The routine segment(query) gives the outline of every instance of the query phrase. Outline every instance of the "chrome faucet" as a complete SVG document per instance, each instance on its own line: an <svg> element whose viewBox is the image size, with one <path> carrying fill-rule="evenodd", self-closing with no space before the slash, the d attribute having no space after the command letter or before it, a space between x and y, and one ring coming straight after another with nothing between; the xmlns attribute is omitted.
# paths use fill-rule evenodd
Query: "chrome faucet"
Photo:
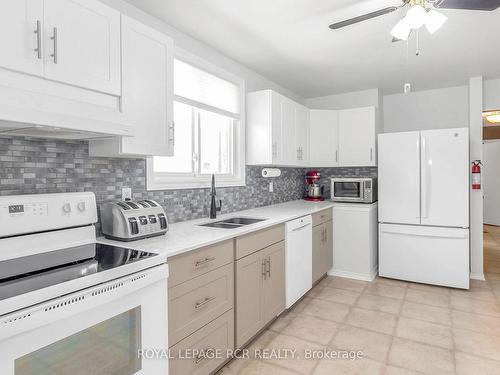
<svg viewBox="0 0 500 375"><path fill-rule="evenodd" d="M217 215L218 210L220 212L222 208L222 200L219 200L219 205L217 208L216 201L216 197L215 180L215 176L213 173L212 175L211 196L211 198L210 219L214 219L218 216Z"/></svg>

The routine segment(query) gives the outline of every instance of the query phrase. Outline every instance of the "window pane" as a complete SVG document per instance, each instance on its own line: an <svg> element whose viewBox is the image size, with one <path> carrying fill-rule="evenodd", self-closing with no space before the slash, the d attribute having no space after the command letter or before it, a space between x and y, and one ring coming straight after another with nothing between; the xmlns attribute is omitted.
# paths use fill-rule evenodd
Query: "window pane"
<svg viewBox="0 0 500 375"><path fill-rule="evenodd" d="M211 112L200 110L200 170L201 174L233 174L233 135L234 119Z"/></svg>
<svg viewBox="0 0 500 375"><path fill-rule="evenodd" d="M141 370L142 364L137 354L141 346L141 308L137 307L80 332L74 334L15 360L15 375L41 375L64 374L78 375L97 374L122 375L132 375Z"/></svg>
<svg viewBox="0 0 500 375"><path fill-rule="evenodd" d="M193 107L178 102L174 102L175 139L174 153L174 157L154 157L154 172L187 173L192 173L192 159L193 151L192 147L193 135Z"/></svg>
<svg viewBox="0 0 500 375"><path fill-rule="evenodd" d="M179 96L218 108L232 113L239 114L240 110L239 105L239 89L237 85L233 83L220 78L179 60L175 60L174 65L174 93Z"/></svg>

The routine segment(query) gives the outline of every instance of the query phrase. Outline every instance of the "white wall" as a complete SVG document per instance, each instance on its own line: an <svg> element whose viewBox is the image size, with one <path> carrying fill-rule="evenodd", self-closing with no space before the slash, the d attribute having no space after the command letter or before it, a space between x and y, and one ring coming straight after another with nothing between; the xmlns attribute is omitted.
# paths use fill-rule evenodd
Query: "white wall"
<svg viewBox="0 0 500 375"><path fill-rule="evenodd" d="M405 94L403 93L383 96L383 114L384 118L383 125L384 132L400 132L418 130L424 130L442 128L469 127L469 93L468 86L454 87L422 91Z"/></svg>
<svg viewBox="0 0 500 375"><path fill-rule="evenodd" d="M484 83L484 100L483 109L486 110L496 109L500 109L500 78L495 80L486 80Z"/></svg>
<svg viewBox="0 0 500 375"><path fill-rule="evenodd" d="M300 103L304 103L304 99L296 94L237 62L227 57L211 47L185 34L156 18L121 0L101 0L102 2L139 21L156 29L173 38L176 46L181 48L227 71L245 79L247 92L265 89L272 89Z"/></svg>
<svg viewBox="0 0 500 375"><path fill-rule="evenodd" d="M326 109L337 110L350 108L374 106L379 107L379 89L370 89L366 90L353 92L342 94L331 95L320 97L305 99L305 105L312 109Z"/></svg>
<svg viewBox="0 0 500 375"><path fill-rule="evenodd" d="M493 142L485 142L483 146L483 158L482 181L484 196L484 223L500 226L500 145L500 141Z"/></svg>

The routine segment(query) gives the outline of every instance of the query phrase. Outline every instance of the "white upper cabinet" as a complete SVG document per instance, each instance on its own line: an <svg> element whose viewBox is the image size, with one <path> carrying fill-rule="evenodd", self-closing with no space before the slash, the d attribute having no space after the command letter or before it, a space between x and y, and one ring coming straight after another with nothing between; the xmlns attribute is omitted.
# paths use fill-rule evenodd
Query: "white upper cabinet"
<svg viewBox="0 0 500 375"><path fill-rule="evenodd" d="M42 30L43 26L43 0L2 0L0 12L0 45L2 48L0 55L0 66L8 69L38 76L42 76L44 71L43 56L43 34Z"/></svg>
<svg viewBox="0 0 500 375"><path fill-rule="evenodd" d="M308 119L309 115L307 108L271 90L265 90L249 93L247 99L247 164L254 165L304 166L308 159Z"/></svg>
<svg viewBox="0 0 500 375"><path fill-rule="evenodd" d="M338 121L339 131L339 166L345 167L364 166L376 166L376 138L377 130L376 111L375 107L367 107L363 108L359 108L343 110L339 111Z"/></svg>
<svg viewBox="0 0 500 375"><path fill-rule="evenodd" d="M46 61L45 74L46 78L98 91L119 95L120 91L120 13L96 0L44 0L45 26L45 51Z"/></svg>
<svg viewBox="0 0 500 375"><path fill-rule="evenodd" d="M142 156L146 155L163 156L172 156L174 148L173 97L173 42L171 38L128 17L122 15L122 110L128 122L135 126L135 136L109 140L105 139L92 141L90 145L90 153L97 156Z"/></svg>
<svg viewBox="0 0 500 375"><path fill-rule="evenodd" d="M310 110L310 161L310 165L314 167L337 167L339 158L338 151L339 146L338 131L338 111L332 110Z"/></svg>

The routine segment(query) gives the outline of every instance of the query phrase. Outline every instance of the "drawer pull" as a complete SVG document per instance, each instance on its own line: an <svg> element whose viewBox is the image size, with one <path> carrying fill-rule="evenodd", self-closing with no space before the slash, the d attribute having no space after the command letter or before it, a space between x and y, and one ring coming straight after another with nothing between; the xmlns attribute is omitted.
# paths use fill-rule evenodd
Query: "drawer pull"
<svg viewBox="0 0 500 375"><path fill-rule="evenodd" d="M207 348L209 349L202 350L194 359L195 364L198 364L209 357L213 357L214 352L215 354L215 349L211 348Z"/></svg>
<svg viewBox="0 0 500 375"><path fill-rule="evenodd" d="M215 260L217 258L213 257L208 257L206 258L201 260L197 260L195 263L195 268L197 268L207 264Z"/></svg>
<svg viewBox="0 0 500 375"><path fill-rule="evenodd" d="M194 307L195 307L196 310L201 308L205 306L216 298L217 297L207 297L200 301L196 302Z"/></svg>

